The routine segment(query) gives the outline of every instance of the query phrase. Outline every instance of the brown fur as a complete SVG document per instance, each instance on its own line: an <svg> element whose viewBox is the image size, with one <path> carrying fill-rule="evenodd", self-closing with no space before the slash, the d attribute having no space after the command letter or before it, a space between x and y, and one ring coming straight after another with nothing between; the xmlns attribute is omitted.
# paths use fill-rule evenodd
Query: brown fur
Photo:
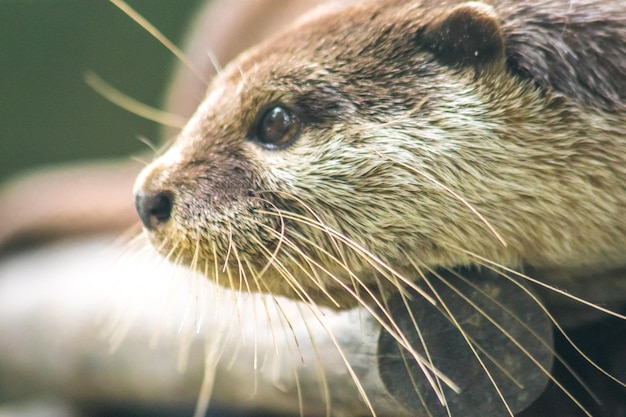
<svg viewBox="0 0 626 417"><path fill-rule="evenodd" d="M468 326L452 325L471 342L456 342L431 319L416 325L410 312L421 318L427 304L417 293L428 286L436 297L442 293L430 286L430 275L470 275L493 268L521 270L542 282L584 295L588 302L625 301L626 239L626 115L624 89L626 82L626 8L618 2L589 1L465 3L390 1L360 3L348 8L323 7L296 23L293 27L238 57L210 85L206 98L171 148L142 173L136 184L137 205L151 240L162 253L201 271L219 283L240 291L262 291L346 310L360 303L372 316L383 310L381 325L404 326L398 336L388 338L392 347L404 337L413 337L411 346L422 346L422 332L442 333L442 347L428 339L428 347L459 375L452 380L467 381L449 415L495 415L489 405L501 397L487 394L494 384L504 391L503 401L516 413L530 404L547 383L548 369L551 356L550 328L541 303L531 302L540 313L533 317L529 305L513 316L525 327L535 318L546 333L517 339L529 355L513 358L516 325L505 325L480 344ZM386 332L382 329L376 352L379 372L388 376L384 387L413 414L424 408L446 414L437 401L424 400L413 379L401 377L415 365L384 343ZM470 378L470 367L456 357L473 344L504 354L507 370L527 380L509 392L505 381L489 382L489 370L477 367L477 379ZM294 136L274 147L264 145L258 126L268 110L278 105L291 109L299 123ZM525 292L513 285L521 294L510 293L502 299L508 308L519 307ZM490 294L504 294L505 273L490 286ZM467 314L449 314L443 321L470 320ZM486 313L486 319L498 321L508 314ZM552 289L543 298L554 306ZM474 307L469 316L478 316L482 308ZM445 308L460 307L441 300ZM533 341L542 347L531 351ZM396 360L398 366L383 363Z"/></svg>
<svg viewBox="0 0 626 417"><path fill-rule="evenodd" d="M203 103L172 147L141 174L136 187L139 196L165 192L174 198L170 220L154 223L149 235L160 251L208 272L225 263L235 278L243 274L252 290L267 291L345 308L354 305L354 293L366 288L396 287L398 278L417 279L416 267L427 269L485 263L482 258L507 267L546 270L565 268L572 272L557 283L561 286L574 276L592 277L623 266L626 247L626 158L625 154L626 8L618 2L497 2L494 6L441 4L431 7L405 1L380 1L346 8L321 10L237 59L215 78ZM273 103L283 103L296 110L304 126L291 146L280 150L263 149L255 141L253 127L261 112ZM454 16L468 29L457 33L446 30L447 16ZM269 263L272 265L256 283L252 278ZM225 284L227 273L213 277ZM305 223L293 216L307 216Z"/></svg>

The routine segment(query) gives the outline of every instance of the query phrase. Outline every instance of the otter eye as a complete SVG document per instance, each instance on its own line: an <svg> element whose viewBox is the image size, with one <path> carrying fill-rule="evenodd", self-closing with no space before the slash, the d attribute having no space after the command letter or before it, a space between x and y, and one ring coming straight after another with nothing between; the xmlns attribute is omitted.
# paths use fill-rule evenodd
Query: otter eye
<svg viewBox="0 0 626 417"><path fill-rule="evenodd" d="M282 105L278 105L268 109L264 112L259 120L257 127L256 138L262 146L271 149L278 149L288 146L296 137L300 130L301 123L298 117L288 108Z"/></svg>

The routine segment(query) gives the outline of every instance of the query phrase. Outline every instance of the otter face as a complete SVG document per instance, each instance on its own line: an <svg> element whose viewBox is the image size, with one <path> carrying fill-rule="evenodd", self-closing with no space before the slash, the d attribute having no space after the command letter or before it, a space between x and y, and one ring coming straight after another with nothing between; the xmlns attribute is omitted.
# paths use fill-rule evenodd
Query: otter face
<svg viewBox="0 0 626 417"><path fill-rule="evenodd" d="M470 2L444 15L427 15L418 7L355 8L346 20L330 14L315 17L240 57L214 80L202 105L169 150L144 170L136 184L136 204L150 239L161 253L207 273L223 283L246 282L244 289L282 294L343 308L352 306L360 287L381 291L387 283L405 279L399 272L413 256L416 264L437 265L458 264L459 254L449 255L440 242L458 245L468 236L491 233L479 217L473 223L458 220L456 212L468 210L446 183L446 175L458 176L458 142L493 137L493 129L480 117L488 112L475 83L468 82L477 72L503 66L503 42L491 7ZM460 25L476 34L474 41L457 47L447 36L465 36L449 29ZM498 241L489 235L488 246L499 247ZM455 97L454 102L441 103L447 97Z"/></svg>
<svg viewBox="0 0 626 417"><path fill-rule="evenodd" d="M318 15L239 57L215 78L204 101L170 149L145 169L136 182L136 205L150 240L160 252L236 289L274 293L341 308L353 307L357 293L384 293L387 287L409 285L416 277L405 277L405 270L457 266L471 263L471 252L511 267L519 264L524 245L548 257L560 248L534 248L542 236L519 232L520 224L538 221L522 205L539 195L545 196L543 215L562 211L553 196L564 177L547 171L548 179L529 167L525 142L504 136L505 119L520 120L517 130L524 131L523 117L515 112L521 106L537 120L545 116L548 127L550 97L535 91L533 85L506 74L503 38L497 16L490 6L473 2L429 13L414 5L372 5ZM564 233L563 223L537 229L537 233ZM524 187L500 187L513 176L525 179ZM553 153L532 155L535 160L553 158Z"/></svg>

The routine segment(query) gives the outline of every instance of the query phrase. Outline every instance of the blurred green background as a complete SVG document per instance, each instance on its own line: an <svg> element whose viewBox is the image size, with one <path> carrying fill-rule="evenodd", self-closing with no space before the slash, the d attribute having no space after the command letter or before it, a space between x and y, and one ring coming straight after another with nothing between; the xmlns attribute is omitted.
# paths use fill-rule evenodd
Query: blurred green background
<svg viewBox="0 0 626 417"><path fill-rule="evenodd" d="M38 166L70 161L136 154L148 148L136 138L143 136L153 141L158 140L159 126L117 107L93 91L84 81L85 72L92 71L121 91L149 105L160 107L164 90L176 61L172 54L110 2L103 0L0 0L0 182L13 174ZM128 0L127 2L179 46L184 38L185 29L201 0Z"/></svg>

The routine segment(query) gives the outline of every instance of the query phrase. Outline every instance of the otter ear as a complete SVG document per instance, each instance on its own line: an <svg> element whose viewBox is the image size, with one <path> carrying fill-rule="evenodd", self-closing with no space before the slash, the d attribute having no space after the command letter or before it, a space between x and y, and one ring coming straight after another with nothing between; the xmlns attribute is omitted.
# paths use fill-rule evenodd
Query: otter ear
<svg viewBox="0 0 626 417"><path fill-rule="evenodd" d="M497 15L492 6L479 2L467 2L445 11L431 22L422 28L418 34L418 39L426 49L433 53L438 60L444 64L459 67L471 66L481 68L495 64L504 65L504 41Z"/></svg>

